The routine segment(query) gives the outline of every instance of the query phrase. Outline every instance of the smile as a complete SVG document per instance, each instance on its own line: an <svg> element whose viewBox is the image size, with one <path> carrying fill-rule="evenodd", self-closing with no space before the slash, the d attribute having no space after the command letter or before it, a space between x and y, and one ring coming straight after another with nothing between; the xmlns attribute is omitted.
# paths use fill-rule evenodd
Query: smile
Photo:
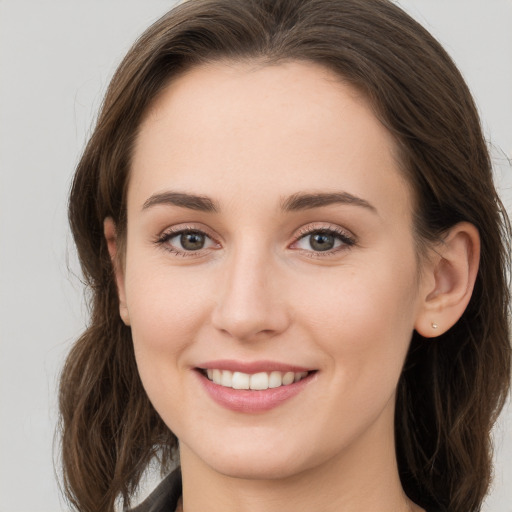
<svg viewBox="0 0 512 512"><path fill-rule="evenodd" d="M195 367L195 374L206 393L213 401L224 408L240 413L262 413L278 407L302 392L316 381L318 377L318 370L270 361L245 362L229 360L217 360L215 361L205 362Z"/></svg>
<svg viewBox="0 0 512 512"><path fill-rule="evenodd" d="M206 375L208 379L216 384L229 388L240 390L265 390L289 385L298 382L307 376L309 372L305 371L301 372L294 372L290 371L286 372L277 371L265 372L260 372L252 374L235 371L216 369L201 370Z"/></svg>

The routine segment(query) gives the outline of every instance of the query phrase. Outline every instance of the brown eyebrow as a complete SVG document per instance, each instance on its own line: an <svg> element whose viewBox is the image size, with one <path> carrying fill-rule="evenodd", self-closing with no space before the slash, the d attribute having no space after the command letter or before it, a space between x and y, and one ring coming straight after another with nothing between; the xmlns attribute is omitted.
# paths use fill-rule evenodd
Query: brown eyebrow
<svg viewBox="0 0 512 512"><path fill-rule="evenodd" d="M297 193L290 196L281 203L282 210L286 212L297 211L316 208L333 204L345 204L358 206L366 208L376 213L376 208L364 199L355 196L346 192L338 192L336 193ZM172 205L209 213L218 213L220 210L215 201L206 196L177 192L168 191L162 193L154 194L144 202L142 209L145 210L157 205Z"/></svg>
<svg viewBox="0 0 512 512"><path fill-rule="evenodd" d="M218 212L219 210L214 201L205 196L170 191L152 195L152 196L145 201L142 208L144 210L157 205L173 205L199 211L214 213Z"/></svg>
<svg viewBox="0 0 512 512"><path fill-rule="evenodd" d="M294 194L284 200L281 206L284 211L296 211L315 208L335 204L345 204L363 207L377 213L376 208L364 199L360 198L346 192L339 192L335 193L300 193Z"/></svg>

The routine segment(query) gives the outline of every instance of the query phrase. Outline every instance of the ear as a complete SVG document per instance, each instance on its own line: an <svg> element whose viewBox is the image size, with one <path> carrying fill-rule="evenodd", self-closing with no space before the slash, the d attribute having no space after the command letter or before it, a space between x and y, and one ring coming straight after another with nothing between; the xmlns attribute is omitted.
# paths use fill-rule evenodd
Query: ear
<svg viewBox="0 0 512 512"><path fill-rule="evenodd" d="M104 235L107 242L108 249L114 270L119 300L120 316L123 321L126 325L130 325L129 313L126 305L125 282L124 270L118 252L118 242L115 223L111 217L107 217L104 221Z"/></svg>
<svg viewBox="0 0 512 512"><path fill-rule="evenodd" d="M438 336L446 332L457 322L464 312L471 298L478 270L480 253L480 237L475 226L466 222L462 222L450 229L442 240L434 249L428 263L424 265L421 284L420 307L415 325L416 331L421 335L428 338Z"/></svg>

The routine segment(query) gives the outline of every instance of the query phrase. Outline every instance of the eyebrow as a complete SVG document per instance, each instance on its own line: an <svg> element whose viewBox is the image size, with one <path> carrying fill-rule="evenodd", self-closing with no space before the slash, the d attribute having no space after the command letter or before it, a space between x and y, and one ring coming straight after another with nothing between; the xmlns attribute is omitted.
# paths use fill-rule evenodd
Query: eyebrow
<svg viewBox="0 0 512 512"><path fill-rule="evenodd" d="M286 212L298 211L316 208L335 204L352 205L365 208L377 214L376 208L367 201L363 199L346 192L330 192L328 193L297 193L288 197L281 202L281 209ZM153 195L146 200L143 205L142 211L158 205L172 205L198 211L210 213L218 213L220 208L215 201L206 196L192 194L179 192L167 191L168 192L158 193Z"/></svg>
<svg viewBox="0 0 512 512"><path fill-rule="evenodd" d="M142 209L142 211L157 205L172 205L186 208L194 210L212 213L217 213L219 209L215 202L209 198L205 196L170 191L153 195L144 202Z"/></svg>
<svg viewBox="0 0 512 512"><path fill-rule="evenodd" d="M377 214L377 209L367 201L363 199L346 192L335 192L333 193L300 193L294 194L284 200L281 206L284 211L297 211L311 209L326 206L333 204L354 205L368 209Z"/></svg>

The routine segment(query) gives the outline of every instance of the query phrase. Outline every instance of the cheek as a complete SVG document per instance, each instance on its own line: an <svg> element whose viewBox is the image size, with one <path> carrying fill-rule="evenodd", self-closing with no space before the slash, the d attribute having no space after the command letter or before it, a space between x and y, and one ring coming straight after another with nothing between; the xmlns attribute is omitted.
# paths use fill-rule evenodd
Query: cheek
<svg viewBox="0 0 512 512"><path fill-rule="evenodd" d="M302 295L301 310L311 334L322 347L323 351L330 356L331 364L340 369L341 378L352 382L373 381L378 374L384 379L390 379L390 383L396 384L412 335L417 305L416 266L402 261L400 266L369 263L363 267L350 269L335 279L326 282L323 286L319 287L317 282L316 292ZM313 289L314 283L310 283L305 289Z"/></svg>
<svg viewBox="0 0 512 512"><path fill-rule="evenodd" d="M178 367L181 355L203 326L208 318L205 294L198 290L199 283L198 277L186 272L173 272L168 268L149 265L135 265L131 274L128 267L126 283L127 306L129 313L136 358L142 378L158 375L158 368L162 366L162 371L166 372L170 365Z"/></svg>
<svg viewBox="0 0 512 512"><path fill-rule="evenodd" d="M143 386L151 402L169 428L177 435L184 433L180 418L187 417L187 384L190 378L187 355L187 351L206 321L204 293L198 293L197 289L198 283L182 272L172 272L169 267L133 265L133 273L127 272L126 290L136 362Z"/></svg>

